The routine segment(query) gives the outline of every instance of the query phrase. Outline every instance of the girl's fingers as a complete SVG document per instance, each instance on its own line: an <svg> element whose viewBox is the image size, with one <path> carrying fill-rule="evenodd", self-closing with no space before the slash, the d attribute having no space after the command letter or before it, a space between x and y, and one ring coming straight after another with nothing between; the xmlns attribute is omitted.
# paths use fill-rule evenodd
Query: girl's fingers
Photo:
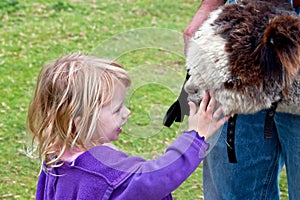
<svg viewBox="0 0 300 200"><path fill-rule="evenodd" d="M215 98L213 97L211 97L209 101L209 103L207 107L207 112L208 112L212 113L214 109L216 102Z"/></svg>
<svg viewBox="0 0 300 200"><path fill-rule="evenodd" d="M221 127L227 120L228 122L228 120L230 117L230 115L226 115L228 116L225 116L219 120L217 124L218 124L218 127Z"/></svg>
<svg viewBox="0 0 300 200"><path fill-rule="evenodd" d="M188 102L190 110L189 116L192 116L196 114L196 106L194 102Z"/></svg>
<svg viewBox="0 0 300 200"><path fill-rule="evenodd" d="M202 100L201 101L199 109L199 111L205 112L207 108L208 102L209 104L210 97L209 93L206 91L204 96Z"/></svg>
<svg viewBox="0 0 300 200"><path fill-rule="evenodd" d="M223 112L221 107L219 107L213 114L213 118L215 119L219 119Z"/></svg>
<svg viewBox="0 0 300 200"><path fill-rule="evenodd" d="M220 107L213 113L213 117L216 121L217 119L217 127L221 127L230 117L230 115L224 116L221 118L220 118L223 113L223 111L221 107Z"/></svg>

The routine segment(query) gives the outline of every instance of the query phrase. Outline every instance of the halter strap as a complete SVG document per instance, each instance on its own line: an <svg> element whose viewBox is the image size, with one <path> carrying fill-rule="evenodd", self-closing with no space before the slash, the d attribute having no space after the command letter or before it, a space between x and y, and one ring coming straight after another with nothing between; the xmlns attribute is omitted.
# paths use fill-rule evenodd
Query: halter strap
<svg viewBox="0 0 300 200"><path fill-rule="evenodd" d="M271 139L272 137L272 131L274 127L275 124L274 121L275 112L277 107L277 102L273 102L271 106L267 111L265 119L264 130L264 138L267 139Z"/></svg>
<svg viewBox="0 0 300 200"><path fill-rule="evenodd" d="M293 7L298 8L300 7L300 0L293 0Z"/></svg>
<svg viewBox="0 0 300 200"><path fill-rule="evenodd" d="M234 116L230 117L228 121L227 134L227 150L228 158L230 163L237 163L236 155L235 150L235 145L234 141L235 137L235 132L236 120L238 115L236 113Z"/></svg>
<svg viewBox="0 0 300 200"><path fill-rule="evenodd" d="M228 122L227 133L227 150L228 158L230 163L237 163L234 140L235 138L235 132L236 120L238 115L236 113L234 116L229 118ZM273 102L270 108L267 110L265 118L264 129L264 138L267 139L271 139L272 137L272 132L274 128L276 128L274 120L275 113L277 106L278 102Z"/></svg>

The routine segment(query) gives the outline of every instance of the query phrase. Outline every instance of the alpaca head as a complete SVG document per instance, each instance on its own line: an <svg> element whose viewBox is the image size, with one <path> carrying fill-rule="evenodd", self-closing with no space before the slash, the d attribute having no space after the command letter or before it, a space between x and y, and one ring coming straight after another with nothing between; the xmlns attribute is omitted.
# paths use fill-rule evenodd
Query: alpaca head
<svg viewBox="0 0 300 200"><path fill-rule="evenodd" d="M211 13L210 17L199 29L194 35L190 42L187 53L186 64L189 71L190 77L184 86L189 96L189 100L193 101L198 104L202 100L203 91L208 90L215 94L217 101L224 106L225 105L226 114L241 113L252 113L264 108L268 108L272 102L280 100L286 95L295 79L299 78L300 60L300 19L294 12L291 7L284 3L275 5L267 1L243 1L242 3L226 5Z"/></svg>

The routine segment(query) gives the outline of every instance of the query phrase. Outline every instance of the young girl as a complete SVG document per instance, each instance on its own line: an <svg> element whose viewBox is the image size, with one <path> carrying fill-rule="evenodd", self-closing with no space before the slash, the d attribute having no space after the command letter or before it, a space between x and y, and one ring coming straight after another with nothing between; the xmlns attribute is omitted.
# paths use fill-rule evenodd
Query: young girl
<svg viewBox="0 0 300 200"><path fill-rule="evenodd" d="M131 81L125 70L117 63L78 53L74 53L60 58L55 62L45 65L38 77L36 89L28 110L28 122L29 128L33 135L33 142L37 140L39 156L43 163L37 186L36 199L52 200L57 199L135 199L148 200L172 199L171 192L177 188L197 167L202 160L209 145L205 141L215 133L217 129L227 121L228 117L220 117L223 111L219 107L214 113L215 99L206 94L197 113L195 104L190 103L190 116L188 122L188 129L168 147L165 154L157 159L148 161L138 157L130 157L110 146L110 142L118 140L122 128L130 114L130 110L124 105L126 90L130 85Z"/></svg>

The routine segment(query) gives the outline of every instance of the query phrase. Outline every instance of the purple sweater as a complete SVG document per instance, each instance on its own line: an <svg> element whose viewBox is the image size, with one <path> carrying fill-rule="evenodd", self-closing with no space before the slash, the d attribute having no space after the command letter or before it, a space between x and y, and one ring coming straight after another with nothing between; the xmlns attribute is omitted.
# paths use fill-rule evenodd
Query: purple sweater
<svg viewBox="0 0 300 200"><path fill-rule="evenodd" d="M172 199L171 192L177 188L197 167L203 159L208 148L208 144L194 131L185 131L183 135L179 136L167 149L165 154L154 160L147 161L139 157L129 156L122 152L106 146L97 146L82 154L71 163L65 163L60 167L52 169L45 173L42 169L39 177L36 194L36 200L52 200L56 199L61 200L93 200L98 199L147 200L151 200Z"/></svg>

